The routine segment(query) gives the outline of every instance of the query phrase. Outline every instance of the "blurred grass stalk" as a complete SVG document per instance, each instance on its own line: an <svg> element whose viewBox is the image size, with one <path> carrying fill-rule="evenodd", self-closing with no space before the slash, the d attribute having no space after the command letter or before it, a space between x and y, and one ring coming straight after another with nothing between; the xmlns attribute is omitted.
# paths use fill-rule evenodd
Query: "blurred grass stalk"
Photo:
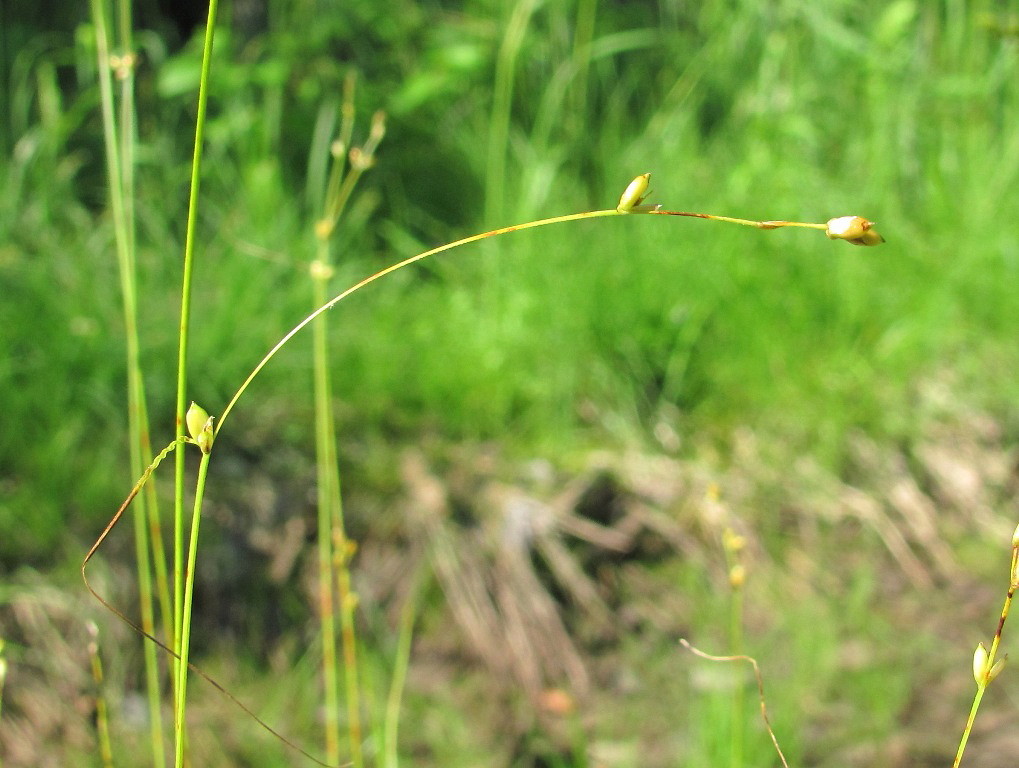
<svg viewBox="0 0 1019 768"><path fill-rule="evenodd" d="M104 768L110 768L114 765L111 738L110 740L108 703L105 694L104 675L98 645L98 627L95 623L90 621L87 628L91 638L88 645L88 651L90 656L92 677L96 687L95 702L95 711L96 726L98 733L101 759Z"/></svg>
<svg viewBox="0 0 1019 768"><path fill-rule="evenodd" d="M136 231L134 205L135 138L134 67L136 59L132 49L132 17L130 0L118 0L116 35L120 54L111 54L107 9L103 0L92 0L91 11L95 31L105 152L123 307L127 365L129 460L132 478L141 476L145 457L152 455L146 399L141 366L137 319ZM164 629L171 627L169 590L165 554L160 533L160 517L153 485L138 497L133 521L141 622L142 628L153 636L156 632L153 605L153 560ZM164 739L160 709L160 681L156 646L143 641L145 672L153 765L160 768L165 765ZM119 114L115 116L115 99L112 78L115 73L119 86Z"/></svg>
<svg viewBox="0 0 1019 768"><path fill-rule="evenodd" d="M732 528L728 527L723 531L723 548L725 553L730 590L729 607L729 653L733 656L742 656L744 652L744 603L746 570L742 562L741 554L745 546L745 539L737 534ZM742 768L744 761L745 733L745 701L744 688L741 678L733 683L731 703L731 719L732 729L730 759L730 768Z"/></svg>
<svg viewBox="0 0 1019 768"><path fill-rule="evenodd" d="M333 401L328 323L325 317L318 317L313 325L313 360L315 413L320 611L325 712L325 744L327 760L334 765L339 763L339 717L335 611L338 598L345 674L345 687L348 712L347 726L351 761L354 768L363 767L361 707L356 633L354 623L356 596L352 591L349 564L356 546L347 539L342 502ZM339 136L327 147L313 147L312 163L317 163L322 170L308 175L325 178L324 165L330 166L322 198L322 216L315 222L316 256L310 267L313 309L326 303L329 297L329 283L335 272L331 239L359 178L374 163L374 153L384 133L384 117L378 112L373 118L368 139L362 147L351 147L355 114L354 96L355 76L352 72L345 78Z"/></svg>

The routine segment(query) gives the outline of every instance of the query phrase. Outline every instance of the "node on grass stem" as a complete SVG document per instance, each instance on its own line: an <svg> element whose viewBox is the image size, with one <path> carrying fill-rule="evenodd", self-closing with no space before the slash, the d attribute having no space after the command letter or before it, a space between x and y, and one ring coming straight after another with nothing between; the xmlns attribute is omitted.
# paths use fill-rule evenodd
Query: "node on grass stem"
<svg viewBox="0 0 1019 768"><path fill-rule="evenodd" d="M328 281L334 276L335 270L333 266L322 261L323 260L316 259L309 264L309 273L313 279L323 281Z"/></svg>

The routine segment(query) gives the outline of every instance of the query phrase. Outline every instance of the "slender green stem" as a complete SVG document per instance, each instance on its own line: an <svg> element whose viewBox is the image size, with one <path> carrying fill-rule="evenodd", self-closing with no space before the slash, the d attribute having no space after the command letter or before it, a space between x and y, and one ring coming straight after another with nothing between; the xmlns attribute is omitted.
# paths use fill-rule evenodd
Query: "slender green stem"
<svg viewBox="0 0 1019 768"><path fill-rule="evenodd" d="M89 651L91 663L91 669L96 689L95 705L96 709L96 721L101 759L104 768L113 768L113 753L110 735L108 705L106 697L102 664L98 648L98 629L95 624L90 623L89 629L93 639L89 641Z"/></svg>
<svg viewBox="0 0 1019 768"><path fill-rule="evenodd" d="M985 669L989 671L994 667L1004 625L1010 610L1016 589L1019 588L1019 527L1013 539L1010 575L1010 582L999 618L997 627L985 664ZM983 674L977 681L977 687L952 768L959 768L984 694L994 675Z"/></svg>
<svg viewBox="0 0 1019 768"><path fill-rule="evenodd" d="M195 136L185 241L179 333L178 364L175 417L175 434L180 441L185 431L185 412L187 405L187 359L191 306L191 296L202 154L212 55L218 0L210 0L204 44L195 129ZM176 766L182 768L185 734L185 689L188 651L184 638L185 632L190 630L190 603L185 607L183 556L183 520L185 455L183 443L178 443L175 460L174 532L173 536L174 560L173 592L174 596L174 648L179 658L175 660L175 676L178 681L175 730L176 744ZM197 505L192 529L193 546L197 544L197 523L199 507ZM192 547L188 559L193 561L195 553ZM193 581L192 561L188 576ZM207 462L207 454L203 454L203 468ZM200 495L195 501L200 505Z"/></svg>
<svg viewBox="0 0 1019 768"><path fill-rule="evenodd" d="M421 567L401 611L397 649L393 667L392 680L386 704L384 731L384 750L382 768L397 768L398 764L397 750L400 709L410 658L414 625L416 618L420 596L424 590L425 569Z"/></svg>
<svg viewBox="0 0 1019 768"><path fill-rule="evenodd" d="M741 681L736 680L732 690L731 707L732 736L731 740L730 763L731 768L742 768L744 760L745 726L745 692ZM742 584L736 583L732 580L732 591L730 597L730 654L734 656L744 655L743 619L744 593ZM732 565L730 565L730 575L732 572Z"/></svg>
<svg viewBox="0 0 1019 768"><path fill-rule="evenodd" d="M235 393L222 412L216 430L218 434L240 397L269 361L298 333L322 314L349 296L381 278L431 256L462 246L489 238L534 228L580 220L613 216L651 214L693 217L752 226L759 229L774 229L782 227L797 227L826 230L825 224L784 221L757 221L699 213L667 211L649 207L627 211L609 209L576 213L542 219L495 229L460 239L417 254L392 265L363 279L320 306L282 337L255 367Z"/></svg>
<svg viewBox="0 0 1019 768"><path fill-rule="evenodd" d="M348 736L353 767L360 768L363 764L356 644L352 613L342 608L351 601L346 537L338 460L336 453L335 413L332 404L332 388L329 359L329 328L321 316L313 327L319 569L325 715L325 737L327 757L331 762L339 761L339 710L335 610L338 591L341 608L340 620L342 631L348 713ZM332 160L322 205L323 215L316 224L317 256L311 271L313 283L313 307L326 302L328 282L333 273L330 238L360 176L371 165L375 151L384 131L381 113L375 116L368 140L363 147L349 149L354 127L355 109L354 101L355 75L351 72L345 80L339 136L330 149ZM333 581L335 569L337 576L336 590ZM349 153L350 171L346 172Z"/></svg>
<svg viewBox="0 0 1019 768"><path fill-rule="evenodd" d="M178 665L178 672L175 729L176 741L175 764L178 768L183 768L184 764L186 693L191 625L191 616L194 588L194 579L202 505L211 453L203 452L197 478L189 542L183 601L183 621L180 634L180 657Z"/></svg>
<svg viewBox="0 0 1019 768"><path fill-rule="evenodd" d="M589 84L588 79L592 54L592 43L594 35L597 6L597 0L579 0L577 6L573 49L571 56L573 67L576 74L572 86L572 109L569 118L570 128L575 129L588 119L586 113L586 106Z"/></svg>
<svg viewBox="0 0 1019 768"><path fill-rule="evenodd" d="M781 220L768 220L760 221L717 215L701 213L672 211L659 209L642 211L644 213L660 215L677 216L699 218L715 221L725 222L754 227L760 229L774 229L787 227L800 228L806 228L824 231L828 225L819 223L798 222Z"/></svg>
<svg viewBox="0 0 1019 768"><path fill-rule="evenodd" d="M314 383L318 524L319 594L323 662L325 738L326 760L331 763L339 762L339 716L335 608L332 573L333 551L332 543L331 480L330 458L333 453L330 449L331 437L330 420L332 416L328 364L328 328L323 318L313 326ZM326 279L313 279L314 305L319 306L326 298ZM319 251L328 249L323 240Z"/></svg>
<svg viewBox="0 0 1019 768"><path fill-rule="evenodd" d="M538 0L517 0L513 7L498 54L494 79L492 112L490 121L486 176L485 220L488 225L503 213L505 193L506 161L516 61L522 45L530 19L538 4Z"/></svg>
<svg viewBox="0 0 1019 768"><path fill-rule="evenodd" d="M363 740L360 713L360 691L356 636L354 626L354 611L357 603L356 596L352 591L349 563L355 549L347 538L342 526L342 516L338 516L334 537L334 555L340 613L345 675L345 687L348 712L348 734L351 751L351 762L354 768L362 768L364 763L362 745ZM333 502L338 501L339 484L333 484L333 489L337 495ZM333 508L338 511L343 508L334 502ZM338 482L338 474L334 475Z"/></svg>
<svg viewBox="0 0 1019 768"><path fill-rule="evenodd" d="M122 52L115 67L111 66L108 25L102 0L92 0L92 14L96 33L102 116L112 212L117 250L127 353L129 444L129 464L132 477L138 477L143 469L143 457L151 454L148 433L137 321L137 301L135 259L135 231L133 201L134 175L134 145L133 58L131 42L130 1L124 0L118 3L119 35ZM140 610L142 627L151 634L155 631L151 569L146 524L151 499L141 498L133 517ZM155 646L144 643L144 656L153 764L158 768L165 764L160 706L161 698L158 663ZM114 119L114 102L111 69L116 70L119 83L120 119L119 129Z"/></svg>
<svg viewBox="0 0 1019 768"><path fill-rule="evenodd" d="M365 278L334 297L319 307L283 336L255 367L232 397L220 416L216 429L217 436L222 429L229 415L244 392L261 371L290 340L318 317L349 296L370 284L392 273L433 255L481 240L486 238L547 225L596 217L625 215L615 209L569 214L496 229L464 238L417 254L392 265Z"/></svg>

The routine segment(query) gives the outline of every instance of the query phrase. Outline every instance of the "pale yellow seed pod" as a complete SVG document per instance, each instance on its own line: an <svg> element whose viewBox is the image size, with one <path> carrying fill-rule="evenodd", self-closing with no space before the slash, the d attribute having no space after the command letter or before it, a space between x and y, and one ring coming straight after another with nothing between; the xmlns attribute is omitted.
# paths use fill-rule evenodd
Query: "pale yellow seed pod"
<svg viewBox="0 0 1019 768"><path fill-rule="evenodd" d="M623 193L618 202L616 210L620 212L629 212L633 210L635 206L640 205L647 196L648 192L649 182L651 174L645 173L632 180Z"/></svg>
<svg viewBox="0 0 1019 768"><path fill-rule="evenodd" d="M189 436L193 439L197 441L205 426L209 419L209 415L206 410L192 401L185 417L185 421Z"/></svg>
<svg viewBox="0 0 1019 768"><path fill-rule="evenodd" d="M988 670L988 651L982 642L978 644L974 653L973 660L973 674L975 682L979 685L983 685L987 682Z"/></svg>
<svg viewBox="0 0 1019 768"><path fill-rule="evenodd" d="M185 417L186 425L190 436L204 453L210 453L214 435L213 430L213 420L203 408L192 401Z"/></svg>
<svg viewBox="0 0 1019 768"><path fill-rule="evenodd" d="M826 235L831 239L841 239L856 245L869 246L874 246L885 242L884 238L873 228L873 223L868 220L858 216L845 216L828 220L826 227Z"/></svg>

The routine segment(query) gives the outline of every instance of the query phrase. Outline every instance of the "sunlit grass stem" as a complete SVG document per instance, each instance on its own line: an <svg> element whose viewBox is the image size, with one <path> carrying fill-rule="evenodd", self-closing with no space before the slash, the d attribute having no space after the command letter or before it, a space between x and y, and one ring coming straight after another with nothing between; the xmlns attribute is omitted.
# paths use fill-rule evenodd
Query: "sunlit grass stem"
<svg viewBox="0 0 1019 768"><path fill-rule="evenodd" d="M209 463L210 453L203 451L197 477L188 552L182 611L183 622L180 633L180 656L178 662L179 673L177 687L175 727L176 731L175 754L175 765L179 768L183 768L185 761L184 753L186 737L185 721L186 709L187 677L191 627L191 616L194 588L194 573L196 561L201 513Z"/></svg>
<svg viewBox="0 0 1019 768"><path fill-rule="evenodd" d="M216 430L217 435L223 428L230 414L244 392L261 371L278 352L295 336L318 317L346 298L379 279L434 255L489 238L529 229L587 219L626 215L653 214L692 217L739 224L764 229L775 229L783 227L796 227L825 230L828 225L778 220L758 221L699 213L665 211L649 207L645 210L631 210L609 209L576 213L552 217L499 228L460 239L414 255L372 274L346 289L320 306L291 329L271 348L239 387L220 415Z"/></svg>
<svg viewBox="0 0 1019 768"><path fill-rule="evenodd" d="M178 656L175 662L176 689L175 748L175 764L177 768L184 766L187 663L190 628L190 595L193 589L195 554L205 473L208 463L208 454L203 452L198 488L196 494L188 558L187 589L184 584L185 576L183 565L183 523L185 455L183 439L185 428L185 411L187 400L187 361L189 332L191 317L191 296L204 133L218 0L210 0L204 42L195 128L195 135L185 240L179 331L178 360L175 418L175 434L178 441L175 455L174 500L174 530L173 534L174 562L173 590L174 594L174 648Z"/></svg>

